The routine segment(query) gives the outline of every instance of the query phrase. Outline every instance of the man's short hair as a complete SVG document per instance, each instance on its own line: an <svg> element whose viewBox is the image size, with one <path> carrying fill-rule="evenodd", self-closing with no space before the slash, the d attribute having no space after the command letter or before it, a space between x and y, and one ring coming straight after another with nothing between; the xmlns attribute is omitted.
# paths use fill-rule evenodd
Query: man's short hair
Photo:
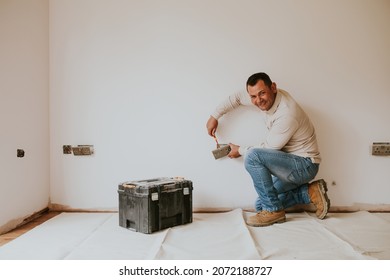
<svg viewBox="0 0 390 280"><path fill-rule="evenodd" d="M260 72L254 74L249 77L246 83L246 88L248 88L248 86L252 86L256 85L259 80L262 80L266 86L271 87L272 83L272 81L269 76L265 73L264 72Z"/></svg>

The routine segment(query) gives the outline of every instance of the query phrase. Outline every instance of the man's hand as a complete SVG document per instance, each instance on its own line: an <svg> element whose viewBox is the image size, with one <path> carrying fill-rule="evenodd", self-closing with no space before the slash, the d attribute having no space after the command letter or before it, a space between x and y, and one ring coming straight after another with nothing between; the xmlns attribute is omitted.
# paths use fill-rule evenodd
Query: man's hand
<svg viewBox="0 0 390 280"><path fill-rule="evenodd" d="M237 158L241 156L239 152L239 150L240 146L230 143L229 144L229 145L231 149L230 153L228 155L229 158Z"/></svg>
<svg viewBox="0 0 390 280"><path fill-rule="evenodd" d="M209 135L215 137L215 133L218 126L218 120L216 119L212 116L211 115L207 122L206 127Z"/></svg>

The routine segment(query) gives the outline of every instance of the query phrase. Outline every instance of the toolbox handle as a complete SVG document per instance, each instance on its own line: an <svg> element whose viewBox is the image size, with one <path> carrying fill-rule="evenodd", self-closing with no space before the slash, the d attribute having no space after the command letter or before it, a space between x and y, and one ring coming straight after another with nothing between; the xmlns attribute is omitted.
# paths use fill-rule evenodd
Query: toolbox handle
<svg viewBox="0 0 390 280"><path fill-rule="evenodd" d="M155 179L151 179L141 180L137 182L147 182L147 183L160 181L164 179L167 179L165 178L153 178Z"/></svg>
<svg viewBox="0 0 390 280"><path fill-rule="evenodd" d="M181 190L180 188L176 188L177 185L174 183L169 183L161 186L164 188L164 192L168 193L175 192Z"/></svg>
<svg viewBox="0 0 390 280"><path fill-rule="evenodd" d="M170 188L174 187L177 185L173 182L174 183L169 182L169 183L162 185L162 186Z"/></svg>
<svg viewBox="0 0 390 280"><path fill-rule="evenodd" d="M164 190L165 193L170 193L180 191L182 190L178 188L174 188L176 189L172 189Z"/></svg>

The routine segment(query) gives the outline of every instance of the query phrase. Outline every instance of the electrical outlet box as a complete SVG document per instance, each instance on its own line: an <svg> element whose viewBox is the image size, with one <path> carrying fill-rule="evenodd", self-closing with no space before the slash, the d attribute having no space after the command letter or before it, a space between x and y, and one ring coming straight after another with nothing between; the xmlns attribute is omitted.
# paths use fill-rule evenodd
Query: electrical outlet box
<svg viewBox="0 0 390 280"><path fill-rule="evenodd" d="M390 156L390 142L374 142L372 146L372 155L389 156Z"/></svg>
<svg viewBox="0 0 390 280"><path fill-rule="evenodd" d="M23 149L17 149L17 157L21 158L25 156L25 153Z"/></svg>
<svg viewBox="0 0 390 280"><path fill-rule="evenodd" d="M71 154L72 152L72 146L70 145L63 145L63 154Z"/></svg>
<svg viewBox="0 0 390 280"><path fill-rule="evenodd" d="M72 147L73 154L76 156L81 156L92 155L94 152L93 145L79 145L75 147Z"/></svg>

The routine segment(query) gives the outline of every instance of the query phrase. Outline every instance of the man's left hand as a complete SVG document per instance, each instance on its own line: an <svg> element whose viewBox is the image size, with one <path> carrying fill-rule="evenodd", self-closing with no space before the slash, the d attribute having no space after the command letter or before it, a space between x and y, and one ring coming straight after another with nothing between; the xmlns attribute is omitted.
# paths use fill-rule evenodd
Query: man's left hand
<svg viewBox="0 0 390 280"><path fill-rule="evenodd" d="M229 158L237 158L241 156L239 152L239 150L240 146L230 143L229 144L229 145L231 149L230 153L228 155Z"/></svg>

